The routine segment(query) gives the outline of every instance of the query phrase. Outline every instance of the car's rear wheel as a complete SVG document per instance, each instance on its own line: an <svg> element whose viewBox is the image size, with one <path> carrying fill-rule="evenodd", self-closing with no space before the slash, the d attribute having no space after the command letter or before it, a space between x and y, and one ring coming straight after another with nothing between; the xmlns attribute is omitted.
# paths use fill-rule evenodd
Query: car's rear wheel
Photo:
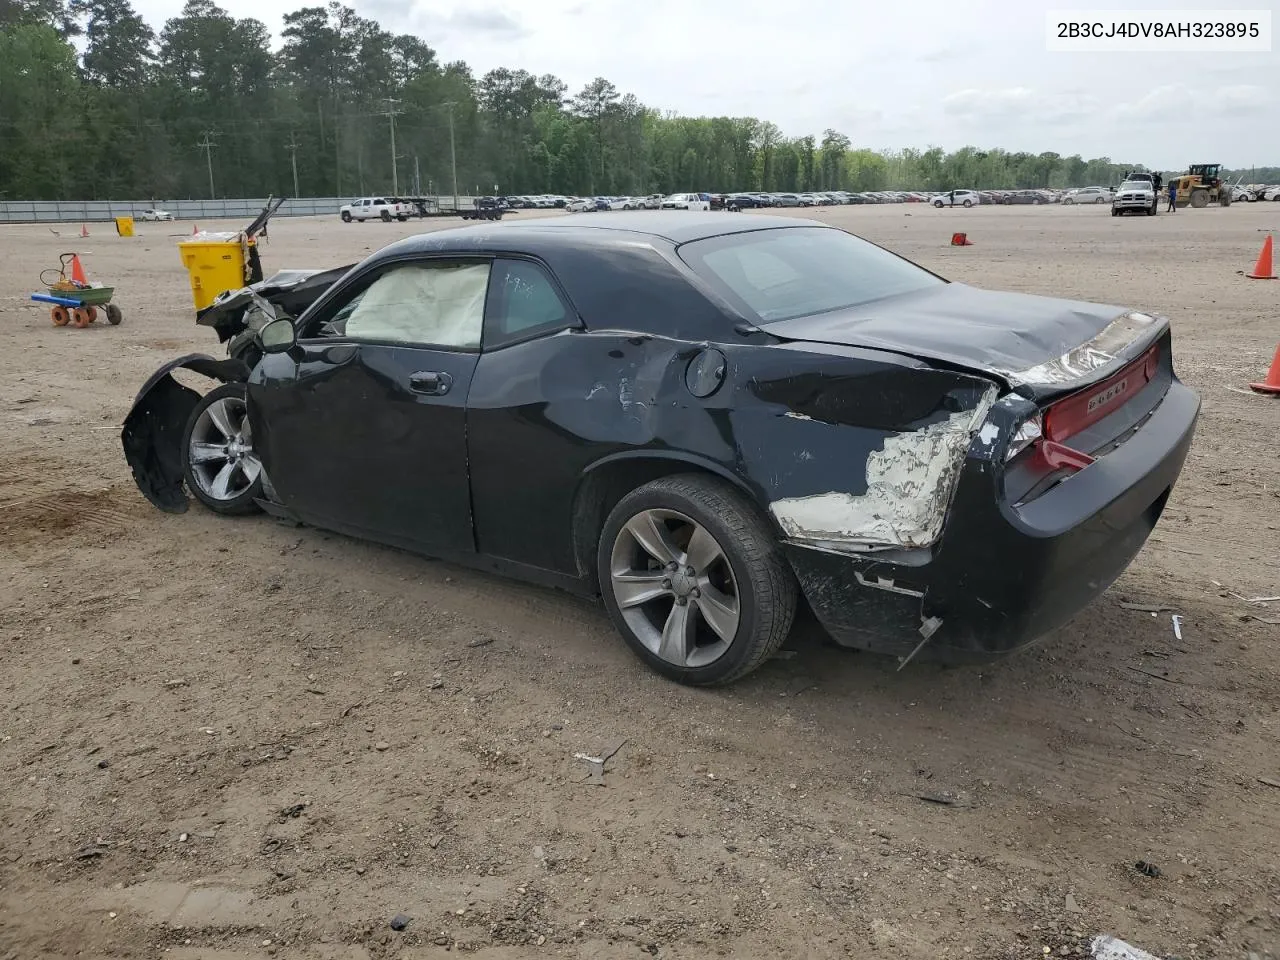
<svg viewBox="0 0 1280 960"><path fill-rule="evenodd" d="M963 202L963 206L967 208L972 206L972 201L969 199L965 199Z"/></svg>
<svg viewBox="0 0 1280 960"><path fill-rule="evenodd" d="M799 594L795 579L766 520L745 497L722 480L691 474L656 479L624 496L605 521L598 547L598 572L605 605L628 645L657 672L687 685L713 685L734 681L755 669L782 646L791 627Z"/></svg>
<svg viewBox="0 0 1280 960"><path fill-rule="evenodd" d="M184 475L188 488L199 501L214 512L227 515L247 514L258 510L255 500L263 495L262 464L254 450L246 400L246 389L243 383L228 383L213 389L203 397L192 412L185 429L182 444Z"/></svg>

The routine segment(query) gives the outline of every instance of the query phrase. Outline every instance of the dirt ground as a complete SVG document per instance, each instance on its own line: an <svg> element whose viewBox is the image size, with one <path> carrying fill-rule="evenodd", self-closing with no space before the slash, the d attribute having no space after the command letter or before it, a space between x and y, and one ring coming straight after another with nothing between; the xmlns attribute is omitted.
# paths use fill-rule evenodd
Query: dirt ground
<svg viewBox="0 0 1280 960"><path fill-rule="evenodd" d="M138 386L163 361L190 350L222 355L213 332L196 326L175 244L191 224L143 224L130 240L97 223L82 240L75 225L0 228L0 957L346 960L388 957L773 957L1010 958L1087 955L1090 937L1108 931L1161 956L1247 958L1280 956L1280 607L1236 598L1280 595L1280 402L1239 391L1264 373L1280 335L1280 284L1245 280L1267 228L1280 228L1280 205L1260 204L1113 220L1104 208L841 207L819 213L958 281L1130 305L1172 317L1178 373L1204 398L1196 444L1159 527L1131 568L1101 600L1040 646L989 667L944 669L837 651L801 629L781 657L729 690L693 691L656 678L628 652L599 608L564 596L266 518L226 521L197 508L177 517L154 510L133 486L117 431ZM336 219L274 221L264 254L267 270L348 263L397 237L451 224L342 224ZM92 278L116 284L124 325L57 329L28 297L40 270L75 248ZM620 745L597 785L576 753L598 756ZM1169 615L1124 608L1122 602L1165 605L1185 618L1177 641ZM966 230L975 246L949 247L951 231Z"/></svg>

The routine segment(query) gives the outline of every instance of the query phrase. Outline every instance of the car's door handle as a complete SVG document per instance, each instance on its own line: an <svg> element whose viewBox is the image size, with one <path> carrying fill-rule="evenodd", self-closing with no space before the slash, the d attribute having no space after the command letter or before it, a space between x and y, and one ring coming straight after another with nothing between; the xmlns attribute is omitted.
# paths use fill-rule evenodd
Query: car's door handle
<svg viewBox="0 0 1280 960"><path fill-rule="evenodd" d="M421 371L411 374L409 381L409 387L414 392L429 395L442 395L447 394L454 380L447 372Z"/></svg>

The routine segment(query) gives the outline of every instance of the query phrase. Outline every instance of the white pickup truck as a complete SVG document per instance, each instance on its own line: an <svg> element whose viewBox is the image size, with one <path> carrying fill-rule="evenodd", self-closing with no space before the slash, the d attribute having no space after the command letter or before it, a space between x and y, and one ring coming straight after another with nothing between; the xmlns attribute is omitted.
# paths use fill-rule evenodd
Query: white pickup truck
<svg viewBox="0 0 1280 960"><path fill-rule="evenodd" d="M393 218L404 223L412 213L410 205L406 203L390 202L384 198L367 197L354 200L340 208L340 217L345 222L379 219L389 223Z"/></svg>

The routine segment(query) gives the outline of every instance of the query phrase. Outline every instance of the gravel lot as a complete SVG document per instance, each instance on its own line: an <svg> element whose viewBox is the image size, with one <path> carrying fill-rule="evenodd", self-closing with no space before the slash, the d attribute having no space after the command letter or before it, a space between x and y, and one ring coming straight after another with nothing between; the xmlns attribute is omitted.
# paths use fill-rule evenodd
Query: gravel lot
<svg viewBox="0 0 1280 960"><path fill-rule="evenodd" d="M175 244L191 224L139 224L139 237L121 240L103 223L79 240L78 225L0 226L0 798L0 957L282 958L573 957L1083 957L1093 934L1110 931L1153 952L1189 958L1280 955L1280 607L1235 598L1280 595L1280 402L1238 391L1264 373L1280 335L1280 284L1245 280L1267 228L1280 228L1280 206L1257 204L1113 220L1106 209L1037 207L936 210L919 205L836 208L818 213L958 281L1130 305L1172 317L1178 373L1204 398L1198 437L1160 526L1132 567L1101 600L1037 648L983 669L910 666L832 649L802 628L781 658L727 691L686 690L649 674L615 636L601 608L560 595L260 517L225 521L196 507L179 517L153 510L131 483L117 429L139 385L165 359L193 350L221 354L213 332L195 325ZM265 268L335 266L438 223L341 225L336 219L273 221ZM79 249L90 277L117 284L124 325L57 329L27 295L61 250ZM598 786L575 753L599 755L621 744ZM1185 617L1178 642L1168 615L1124 608L1122 602L1166 605ZM950 248L952 230L966 230L975 246Z"/></svg>

